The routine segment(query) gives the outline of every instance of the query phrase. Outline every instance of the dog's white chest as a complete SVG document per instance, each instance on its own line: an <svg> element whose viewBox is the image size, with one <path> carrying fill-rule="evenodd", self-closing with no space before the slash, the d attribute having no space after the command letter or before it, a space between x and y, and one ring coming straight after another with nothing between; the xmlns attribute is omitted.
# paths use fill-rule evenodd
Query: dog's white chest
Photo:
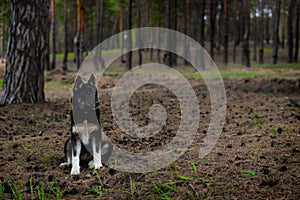
<svg viewBox="0 0 300 200"><path fill-rule="evenodd" d="M98 130L99 126L96 125L98 124L91 123L87 123L87 122L85 119L83 123L78 123L74 126L71 128L73 129L72 131L78 134L81 140L85 145L89 144L90 137L90 133L92 133L94 131Z"/></svg>

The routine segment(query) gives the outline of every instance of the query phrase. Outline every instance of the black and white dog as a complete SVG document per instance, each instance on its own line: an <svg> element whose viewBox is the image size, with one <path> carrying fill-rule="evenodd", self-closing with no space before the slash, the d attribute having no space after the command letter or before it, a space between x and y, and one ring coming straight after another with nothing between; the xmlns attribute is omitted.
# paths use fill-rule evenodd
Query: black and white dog
<svg viewBox="0 0 300 200"><path fill-rule="evenodd" d="M100 115L99 104L95 79L94 75L91 75L87 83L83 83L83 82L80 76L77 77L74 85L73 92L72 104L71 117L71 137L66 141L64 150L67 161L59 166L67 166L72 164L71 175L80 175L80 158L81 148L84 147L93 155L93 160L89 162L89 167L98 169L103 166L102 163L107 162L112 152L112 144L107 141L102 141L102 137L100 121Z"/></svg>

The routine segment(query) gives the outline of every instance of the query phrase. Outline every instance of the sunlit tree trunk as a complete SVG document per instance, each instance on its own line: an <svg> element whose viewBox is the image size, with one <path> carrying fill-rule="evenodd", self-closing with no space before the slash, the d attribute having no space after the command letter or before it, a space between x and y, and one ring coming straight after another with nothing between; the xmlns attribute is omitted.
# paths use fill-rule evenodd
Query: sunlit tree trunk
<svg viewBox="0 0 300 200"><path fill-rule="evenodd" d="M10 25L10 30L8 42L8 47L6 56L7 60L4 75L4 84L2 94L0 98L0 104L31 103L39 102L45 100L44 91L44 71L45 57L49 57L47 38L47 34L49 34L49 0L12 0L12 9Z"/></svg>
<svg viewBox="0 0 300 200"><path fill-rule="evenodd" d="M77 70L78 68L79 70L82 59L82 42L81 44L82 37L81 39L82 35L84 22L83 15L84 10L83 5L83 0L77 0L77 33L74 39L75 53L75 55Z"/></svg>

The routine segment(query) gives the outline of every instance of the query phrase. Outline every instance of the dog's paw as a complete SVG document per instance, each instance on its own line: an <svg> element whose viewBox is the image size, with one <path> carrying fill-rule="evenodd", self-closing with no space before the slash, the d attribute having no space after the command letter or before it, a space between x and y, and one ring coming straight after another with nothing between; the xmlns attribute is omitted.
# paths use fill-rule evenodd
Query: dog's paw
<svg viewBox="0 0 300 200"><path fill-rule="evenodd" d="M93 168L98 169L104 166L102 164L101 162L94 162L94 160L93 160L89 162L89 168L91 169L95 169Z"/></svg>
<svg viewBox="0 0 300 200"><path fill-rule="evenodd" d="M58 166L61 167L63 167L61 168L66 167L71 165L67 162L63 162L65 163L62 163Z"/></svg>
<svg viewBox="0 0 300 200"><path fill-rule="evenodd" d="M71 176L75 175L79 175L80 174L80 170L81 169L77 168L72 167L71 172Z"/></svg>

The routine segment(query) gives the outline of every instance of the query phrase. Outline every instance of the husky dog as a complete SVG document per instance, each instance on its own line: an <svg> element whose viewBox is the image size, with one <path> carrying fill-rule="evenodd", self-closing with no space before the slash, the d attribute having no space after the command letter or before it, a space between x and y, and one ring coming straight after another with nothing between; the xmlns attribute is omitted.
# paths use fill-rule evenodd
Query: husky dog
<svg viewBox="0 0 300 200"><path fill-rule="evenodd" d="M93 156L93 160L89 162L89 167L98 169L103 166L102 163L108 161L109 158L112 152L112 144L107 141L102 141L99 104L95 79L94 75L91 75L87 83L83 83L83 82L80 76L78 76L75 82L73 90L72 106L71 115L71 137L66 141L64 150L67 161L59 166L67 166L72 164L71 175L80 175L80 155L82 146L86 148Z"/></svg>

